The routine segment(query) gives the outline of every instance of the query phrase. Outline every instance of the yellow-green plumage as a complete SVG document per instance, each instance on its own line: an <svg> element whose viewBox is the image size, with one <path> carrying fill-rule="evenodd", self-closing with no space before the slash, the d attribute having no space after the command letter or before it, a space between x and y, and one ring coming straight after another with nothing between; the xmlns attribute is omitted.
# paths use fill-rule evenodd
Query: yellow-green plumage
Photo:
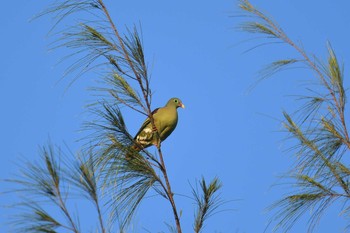
<svg viewBox="0 0 350 233"><path fill-rule="evenodd" d="M155 131L157 129L159 136L160 140L163 141L171 134L176 127L178 120L177 108L180 107L184 108L184 106L180 99L176 98L171 98L165 106L157 109L152 112L153 117L155 126L156 129L153 128L151 122L149 118L147 118L136 135L134 139L137 144L132 148L139 151L143 148L148 147L152 145L157 145L158 141L157 139L157 135Z"/></svg>

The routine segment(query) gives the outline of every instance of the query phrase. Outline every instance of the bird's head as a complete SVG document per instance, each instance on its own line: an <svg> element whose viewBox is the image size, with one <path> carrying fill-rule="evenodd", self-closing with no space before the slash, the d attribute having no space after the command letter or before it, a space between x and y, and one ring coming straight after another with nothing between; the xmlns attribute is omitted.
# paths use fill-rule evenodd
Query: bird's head
<svg viewBox="0 0 350 233"><path fill-rule="evenodd" d="M177 108L179 107L184 108L185 108L185 106L179 98L172 98L167 102L166 106L173 106Z"/></svg>

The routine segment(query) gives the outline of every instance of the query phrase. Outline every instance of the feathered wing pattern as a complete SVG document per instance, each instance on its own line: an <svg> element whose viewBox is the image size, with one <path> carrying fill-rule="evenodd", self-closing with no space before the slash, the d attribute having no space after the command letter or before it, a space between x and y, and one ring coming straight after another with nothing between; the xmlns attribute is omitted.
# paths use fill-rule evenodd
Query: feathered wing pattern
<svg viewBox="0 0 350 233"><path fill-rule="evenodd" d="M137 142L143 149L152 145L155 129L153 129L150 118L147 118L144 122L134 138L135 142ZM153 118L160 108L156 108L152 113L152 117L153 115ZM142 149L138 146L134 145L133 149L139 151Z"/></svg>

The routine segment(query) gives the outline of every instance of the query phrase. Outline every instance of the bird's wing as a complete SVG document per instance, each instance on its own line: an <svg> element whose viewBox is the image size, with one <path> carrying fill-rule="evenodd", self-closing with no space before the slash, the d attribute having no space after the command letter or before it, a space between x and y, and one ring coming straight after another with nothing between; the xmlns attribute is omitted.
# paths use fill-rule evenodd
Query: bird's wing
<svg viewBox="0 0 350 233"><path fill-rule="evenodd" d="M134 138L135 141L137 137L145 128L146 127L151 123L150 118L147 118L142 125ZM156 108L158 109L153 110L151 114L152 114L152 116L161 108Z"/></svg>

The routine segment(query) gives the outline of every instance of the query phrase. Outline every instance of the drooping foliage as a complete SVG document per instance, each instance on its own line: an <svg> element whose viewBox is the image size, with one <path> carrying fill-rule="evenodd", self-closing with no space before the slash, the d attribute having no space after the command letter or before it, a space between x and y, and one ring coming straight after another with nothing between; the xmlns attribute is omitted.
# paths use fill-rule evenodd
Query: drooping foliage
<svg viewBox="0 0 350 233"><path fill-rule="evenodd" d="M333 48L328 44L328 59L321 59L305 51L301 45L291 40L278 24L264 13L256 8L247 0L242 0L239 5L247 20L239 28L243 31L257 35L262 35L264 40L275 43L282 43L294 49L295 57L276 61L267 66L261 73L261 78L267 78L279 71L295 66L304 67L310 71L312 77L317 79L317 85L307 87L308 95L298 98L304 102L294 113L283 112L284 120L283 125L289 135L288 139L294 144L291 149L295 152L296 164L286 176L289 184L293 180L292 190L287 193L281 200L272 205L271 209L274 214L270 221L275 222L275 229L290 230L300 217L307 213L312 213L309 218L309 231L314 230L327 208L336 201L342 201L346 204L349 199L349 167L344 156L350 148L350 144L345 113L346 101L346 90L344 86L344 76L343 67L338 60ZM349 210L349 206L345 204L343 209L339 210L339 214L346 214Z"/></svg>

